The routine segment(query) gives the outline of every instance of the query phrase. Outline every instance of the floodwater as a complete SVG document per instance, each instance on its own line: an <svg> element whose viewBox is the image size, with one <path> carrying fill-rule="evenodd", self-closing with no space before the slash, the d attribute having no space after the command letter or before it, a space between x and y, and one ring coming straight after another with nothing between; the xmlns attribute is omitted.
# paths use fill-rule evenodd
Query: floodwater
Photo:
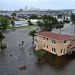
<svg viewBox="0 0 75 75"><path fill-rule="evenodd" d="M65 23L64 28L61 29L61 34L74 35L75 34L74 31L74 24L66 24ZM58 33L60 33L60 29L54 29L53 32Z"/></svg>
<svg viewBox="0 0 75 75"><path fill-rule="evenodd" d="M9 30L8 31L4 33L6 37L6 39L4 40L7 45L7 49L4 50L0 52L0 75L75 75L75 56L73 53L72 57L70 54L69 56L57 57L53 55L51 55L49 54L46 58L47 63L41 63L41 64L37 62L37 57L34 55L32 45L32 37L28 35L31 29L30 29L25 28L25 29ZM22 69L20 72L19 67L22 65L26 65L27 69L22 71ZM22 49L19 45L21 42L22 41L24 41L24 48ZM68 27L66 31L70 32L70 30L71 30L72 33L72 30L70 29L71 27L67 26L70 28L68 29Z"/></svg>

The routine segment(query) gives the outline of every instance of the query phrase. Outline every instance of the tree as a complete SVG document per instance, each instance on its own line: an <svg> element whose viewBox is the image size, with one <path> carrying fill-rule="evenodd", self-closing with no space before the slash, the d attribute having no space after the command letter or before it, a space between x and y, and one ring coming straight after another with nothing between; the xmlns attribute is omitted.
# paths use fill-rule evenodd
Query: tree
<svg viewBox="0 0 75 75"><path fill-rule="evenodd" d="M33 25L30 20L29 18L28 23L29 27L31 25Z"/></svg>
<svg viewBox="0 0 75 75"><path fill-rule="evenodd" d="M2 41L5 37L2 33L1 31L0 34L0 46L1 50L3 45L2 42Z"/></svg>
<svg viewBox="0 0 75 75"><path fill-rule="evenodd" d="M16 16L18 15L14 12L10 15L12 16Z"/></svg>
<svg viewBox="0 0 75 75"><path fill-rule="evenodd" d="M60 35L61 33L61 28L65 27L64 26L64 23L61 21L59 21L58 25L55 27L58 29L60 29Z"/></svg>
<svg viewBox="0 0 75 75"><path fill-rule="evenodd" d="M37 50L34 52L37 57L38 57L38 61L40 62L44 61L43 60L44 55L45 57L46 51L41 49L39 50Z"/></svg>
<svg viewBox="0 0 75 75"><path fill-rule="evenodd" d="M15 24L14 19L11 19L12 28L13 26L14 28Z"/></svg>
<svg viewBox="0 0 75 75"><path fill-rule="evenodd" d="M56 18L49 16L46 15L42 16L40 21L37 22L37 24L40 28L42 31L52 31L54 27L55 28L58 24L58 22Z"/></svg>
<svg viewBox="0 0 75 75"><path fill-rule="evenodd" d="M34 14L33 14L28 18L31 19L38 19L38 16Z"/></svg>
<svg viewBox="0 0 75 75"><path fill-rule="evenodd" d="M35 33L37 32L34 30L32 31L30 31L29 35L32 36L33 40L33 45L34 43L34 37L37 35Z"/></svg>
<svg viewBox="0 0 75 75"><path fill-rule="evenodd" d="M71 15L71 20L74 25L74 34L75 32L75 15Z"/></svg>
<svg viewBox="0 0 75 75"><path fill-rule="evenodd" d="M17 15L14 11L11 15L13 20L16 20L16 18L15 18Z"/></svg>
<svg viewBox="0 0 75 75"><path fill-rule="evenodd" d="M0 17L0 29L2 30L6 30L10 24L10 22L8 18L4 17Z"/></svg>

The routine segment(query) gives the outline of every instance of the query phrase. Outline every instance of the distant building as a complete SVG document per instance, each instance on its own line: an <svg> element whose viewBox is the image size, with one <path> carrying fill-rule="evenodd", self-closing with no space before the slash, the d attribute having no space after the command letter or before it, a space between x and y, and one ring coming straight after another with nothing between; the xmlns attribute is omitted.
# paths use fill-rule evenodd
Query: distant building
<svg viewBox="0 0 75 75"><path fill-rule="evenodd" d="M63 12L63 16L65 14L69 16L71 15L72 10L37 10L39 9L35 10L27 10L19 9L21 10L11 11L0 11L0 15L4 15L11 16L11 15L14 11L17 15L17 16L21 15L25 16L29 16L33 14L40 16L44 15L57 16L59 15L57 14L62 14ZM24 8L27 9L27 8L28 7Z"/></svg>
<svg viewBox="0 0 75 75"><path fill-rule="evenodd" d="M56 54L57 56L61 56L71 52L74 51L75 51L75 36L66 35L62 34L58 34L50 32L49 32L43 31L45 32L39 32L35 35L37 35L35 41L35 48L36 50L41 49L43 49L53 54Z"/></svg>
<svg viewBox="0 0 75 75"><path fill-rule="evenodd" d="M37 25L37 22L40 21L36 19L32 19L30 20L32 24Z"/></svg>

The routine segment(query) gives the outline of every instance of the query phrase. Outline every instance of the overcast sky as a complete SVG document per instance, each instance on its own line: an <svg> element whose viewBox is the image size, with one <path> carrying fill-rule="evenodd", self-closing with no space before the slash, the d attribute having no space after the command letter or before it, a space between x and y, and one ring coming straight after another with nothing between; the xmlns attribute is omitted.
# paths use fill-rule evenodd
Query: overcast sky
<svg viewBox="0 0 75 75"><path fill-rule="evenodd" d="M0 0L0 9L7 10L12 10L21 8L25 8L25 6L28 6L30 8L31 7L43 9L75 9L75 0Z"/></svg>

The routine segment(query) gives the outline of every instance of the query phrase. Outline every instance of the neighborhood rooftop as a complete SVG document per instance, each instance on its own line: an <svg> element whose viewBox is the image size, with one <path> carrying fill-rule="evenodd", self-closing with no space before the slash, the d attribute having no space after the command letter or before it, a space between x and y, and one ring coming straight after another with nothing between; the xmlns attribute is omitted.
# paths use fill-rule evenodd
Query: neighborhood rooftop
<svg viewBox="0 0 75 75"><path fill-rule="evenodd" d="M59 40L64 40L68 39L75 38L75 36L67 35L54 33L52 32L42 31L44 32L40 32L36 33L39 34L39 35L47 37L52 38Z"/></svg>
<svg viewBox="0 0 75 75"><path fill-rule="evenodd" d="M75 41L71 41L71 43L67 46L70 48L71 48L75 47Z"/></svg>

